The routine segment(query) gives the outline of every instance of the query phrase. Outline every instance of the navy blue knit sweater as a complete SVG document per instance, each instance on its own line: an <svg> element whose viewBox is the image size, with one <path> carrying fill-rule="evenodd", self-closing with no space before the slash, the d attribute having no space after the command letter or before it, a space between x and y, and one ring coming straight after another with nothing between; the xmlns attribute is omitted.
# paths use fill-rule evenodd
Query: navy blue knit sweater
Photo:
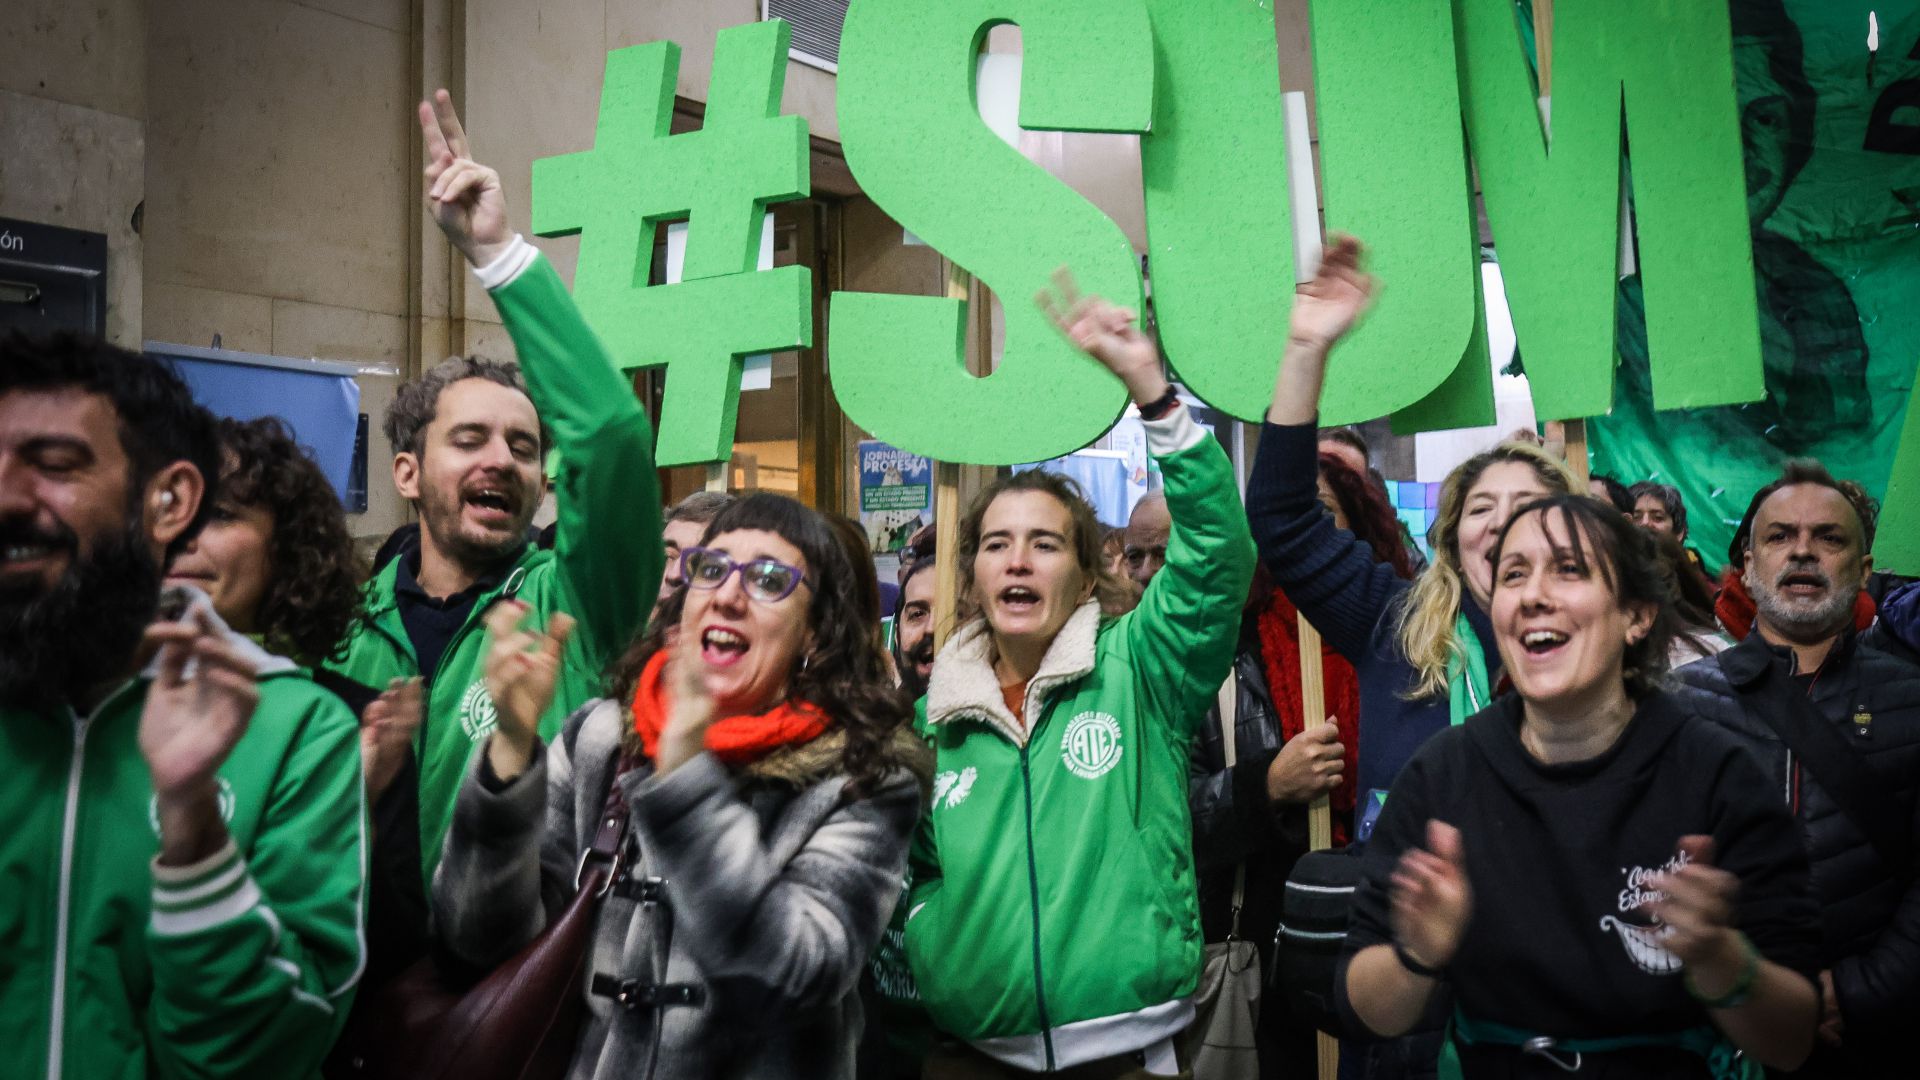
<svg viewBox="0 0 1920 1080"><path fill-rule="evenodd" d="M1317 496L1317 428L1313 425L1264 425L1247 491L1247 509L1259 556L1272 578L1327 642L1355 667L1360 693L1358 791L1385 790L1425 739L1450 725L1447 696L1406 698L1418 677L1397 642L1399 610L1412 585L1374 558L1371 546L1336 526ZM1498 663L1491 622L1477 604L1467 600L1464 608L1492 666Z"/></svg>

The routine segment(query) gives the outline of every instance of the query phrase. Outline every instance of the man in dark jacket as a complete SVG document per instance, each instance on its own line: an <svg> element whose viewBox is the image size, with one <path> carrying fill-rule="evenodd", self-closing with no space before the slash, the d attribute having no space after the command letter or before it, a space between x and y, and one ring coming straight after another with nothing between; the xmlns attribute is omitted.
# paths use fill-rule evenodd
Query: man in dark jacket
<svg viewBox="0 0 1920 1080"><path fill-rule="evenodd" d="M1920 1005L1920 893L1911 874L1912 854L1920 832L1915 790L1920 787L1920 668L1862 641L1853 627L1853 601L1871 569L1874 505L1857 484L1836 480L1818 463L1795 462L1755 496L1742 580L1757 604L1754 631L1737 647L1679 670L1679 698L1689 710L1733 730L1753 749L1799 819L1812 863L1814 890L1822 911L1822 1041L1801 1075L1859 1078L1912 1075L1909 1027ZM1798 695L1842 740L1824 760L1859 763L1869 782L1855 786L1828 775L1776 733L1770 715L1791 731Z"/></svg>

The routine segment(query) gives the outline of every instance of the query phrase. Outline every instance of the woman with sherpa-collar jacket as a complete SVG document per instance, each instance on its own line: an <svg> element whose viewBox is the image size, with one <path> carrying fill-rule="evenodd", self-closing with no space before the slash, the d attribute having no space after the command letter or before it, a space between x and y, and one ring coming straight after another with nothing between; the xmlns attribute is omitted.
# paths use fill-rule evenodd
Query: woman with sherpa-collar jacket
<svg viewBox="0 0 1920 1080"><path fill-rule="evenodd" d="M1152 343L1134 327L1132 315L1092 298L1079 301L1065 284L1046 306L1063 332L1122 379L1141 412L1173 519L1166 563L1131 614L1107 619L1098 594L1118 581L1103 574L1098 520L1071 482L1039 470L1014 474L984 491L960 527L961 595L979 610L937 656L924 709L937 767L931 809L916 844L905 937L923 1003L944 1037L929 1059L928 1076L1006 1076L1093 1063L1172 1074L1182 1065L1173 1045L1195 1016L1191 1000L1203 962L1187 799L1188 744L1227 672L1255 557L1229 461L1174 397Z"/></svg>
<svg viewBox="0 0 1920 1080"><path fill-rule="evenodd" d="M563 615L543 630L522 627L530 608L501 604L489 617L488 683L500 719L459 794L432 895L437 934L460 959L477 966L497 965L533 939L572 897L576 874L617 789L628 825L614 884L598 908L583 993L588 1012L568 1076L573 1079L852 1078L861 1023L856 984L896 901L926 776L927 749L907 725L910 708L889 680L883 651L846 587L856 569L824 518L789 498L761 493L732 503L681 556L683 584L608 677L616 692L577 711L543 752L536 734L570 626Z"/></svg>

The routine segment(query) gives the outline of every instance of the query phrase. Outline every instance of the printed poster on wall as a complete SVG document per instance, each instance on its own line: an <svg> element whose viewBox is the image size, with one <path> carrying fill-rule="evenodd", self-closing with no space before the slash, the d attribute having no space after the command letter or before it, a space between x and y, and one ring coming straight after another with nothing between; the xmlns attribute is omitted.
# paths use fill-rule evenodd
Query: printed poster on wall
<svg viewBox="0 0 1920 1080"><path fill-rule="evenodd" d="M897 554L919 529L931 522L933 498L933 463L930 458L902 450L878 440L862 440L857 446L859 513L875 557Z"/></svg>

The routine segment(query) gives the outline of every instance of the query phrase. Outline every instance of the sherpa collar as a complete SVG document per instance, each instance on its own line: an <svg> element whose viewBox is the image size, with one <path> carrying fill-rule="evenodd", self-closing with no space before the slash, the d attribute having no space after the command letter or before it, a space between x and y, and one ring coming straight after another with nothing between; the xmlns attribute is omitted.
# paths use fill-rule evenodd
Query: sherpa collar
<svg viewBox="0 0 1920 1080"><path fill-rule="evenodd" d="M1006 707L991 661L991 632L984 617L960 629L936 657L928 689L926 715L928 724L941 724L957 719L977 719L991 726L1017 745L1027 744L1029 726L1037 720L1047 695L1056 688L1089 675L1095 667L1097 637L1103 615L1096 598L1083 602L1057 634L1027 687L1024 712L1030 724L1022 726Z"/></svg>

